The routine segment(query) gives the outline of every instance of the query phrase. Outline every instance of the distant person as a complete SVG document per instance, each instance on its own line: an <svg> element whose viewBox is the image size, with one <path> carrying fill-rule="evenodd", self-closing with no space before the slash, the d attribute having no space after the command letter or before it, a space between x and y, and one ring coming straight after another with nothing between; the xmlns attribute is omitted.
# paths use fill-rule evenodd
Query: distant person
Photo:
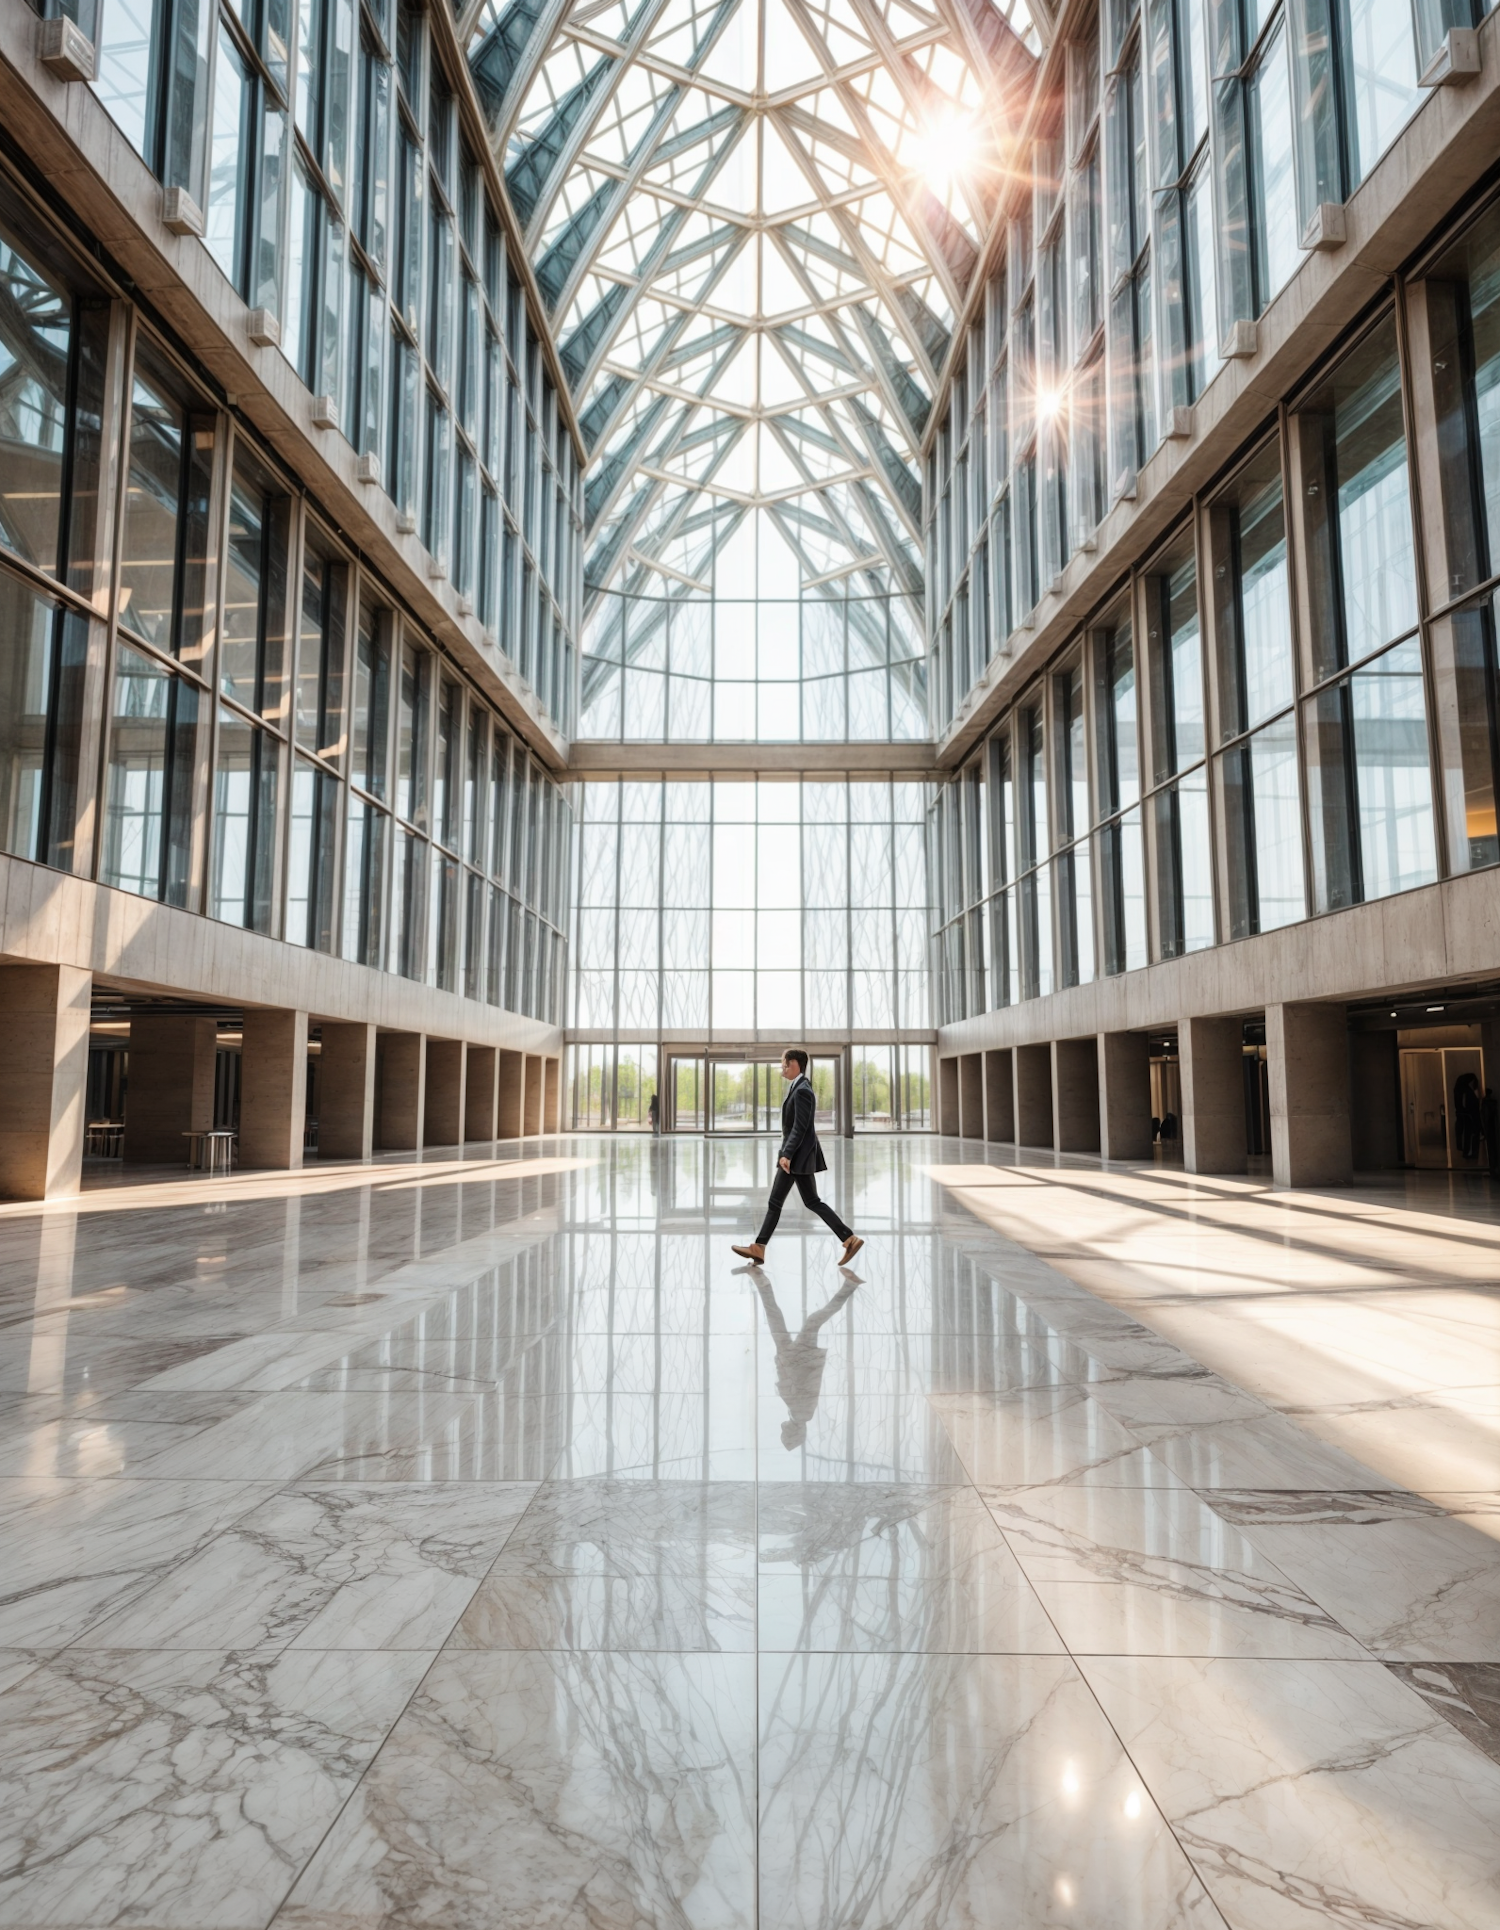
<svg viewBox="0 0 1500 1930"><path fill-rule="evenodd" d="M844 1244L839 1265L847 1265L864 1243L818 1195L815 1175L828 1169L815 1128L816 1103L813 1087L807 1076L808 1053L796 1047L784 1053L780 1072L789 1085L782 1107L783 1138L764 1220L754 1244L732 1246L736 1254L757 1264L764 1260L766 1247L775 1232L785 1200L795 1183L805 1206L818 1215Z"/></svg>
<svg viewBox="0 0 1500 1930"><path fill-rule="evenodd" d="M653 1136L660 1136L660 1101L657 1093L653 1092L650 1098L648 1110L650 1129Z"/></svg>
<svg viewBox="0 0 1500 1930"><path fill-rule="evenodd" d="M1479 1083L1476 1075L1471 1072L1460 1076L1454 1087L1454 1127L1455 1139L1460 1157L1470 1163L1477 1161L1481 1134L1481 1116L1482 1106Z"/></svg>
<svg viewBox="0 0 1500 1930"><path fill-rule="evenodd" d="M1486 1088L1480 1104L1480 1130L1486 1149L1489 1173L1492 1179L1500 1179L1500 1105L1492 1088Z"/></svg>
<svg viewBox="0 0 1500 1930"><path fill-rule="evenodd" d="M1178 1137L1179 1122L1176 1115L1169 1111L1161 1119L1159 1130L1159 1138L1165 1142L1175 1142Z"/></svg>

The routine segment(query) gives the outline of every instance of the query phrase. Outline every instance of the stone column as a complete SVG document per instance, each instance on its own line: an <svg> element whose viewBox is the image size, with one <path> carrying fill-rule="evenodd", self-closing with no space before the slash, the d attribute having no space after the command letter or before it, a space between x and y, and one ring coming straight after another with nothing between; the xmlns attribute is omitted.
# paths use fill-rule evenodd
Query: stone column
<svg viewBox="0 0 1500 1930"><path fill-rule="evenodd" d="M305 1011L251 1008L244 1013L241 1072L238 1162L242 1168L288 1170L302 1167L307 1104L306 1087L308 1016Z"/></svg>
<svg viewBox="0 0 1500 1930"><path fill-rule="evenodd" d="M985 1138L985 1127L982 1054L963 1054L959 1059L959 1096L960 1130L963 1137L981 1140Z"/></svg>
<svg viewBox="0 0 1500 1930"><path fill-rule="evenodd" d="M377 1110L376 1144L383 1150L422 1150L423 1140L426 1058L424 1034L392 1032L379 1035L378 1047Z"/></svg>
<svg viewBox="0 0 1500 1930"><path fill-rule="evenodd" d="M1243 1022L1238 1018L1211 1017L1183 1020L1178 1025L1179 1074L1182 1093L1181 1128L1185 1170L1200 1174L1244 1173L1247 1169L1243 1051Z"/></svg>
<svg viewBox="0 0 1500 1930"><path fill-rule="evenodd" d="M984 1053L984 1071L986 1138L992 1142L1011 1143L1015 1141L1015 1103L1013 1079L1012 1054L1009 1049L997 1049Z"/></svg>
<svg viewBox="0 0 1500 1930"><path fill-rule="evenodd" d="M498 1055L496 1048L468 1045L465 1075L465 1106L464 1141L492 1142L496 1137L496 1099Z"/></svg>
<svg viewBox="0 0 1500 1930"><path fill-rule="evenodd" d="M509 1140L521 1138L524 1128L524 1088L525 1054L501 1048L499 1053L497 1138Z"/></svg>
<svg viewBox="0 0 1500 1930"><path fill-rule="evenodd" d="M1014 1087L1014 1111L1016 1142L1019 1146L1048 1147L1053 1146L1052 1079L1051 1049L1048 1044L1028 1044L1015 1047L1013 1053Z"/></svg>
<svg viewBox="0 0 1500 1930"><path fill-rule="evenodd" d="M213 1124L217 1038L217 1023L212 1017L190 1014L139 1015L131 1019L126 1081L123 1157L126 1161L187 1165L188 1147L184 1133L210 1130Z"/></svg>
<svg viewBox="0 0 1500 1930"><path fill-rule="evenodd" d="M1106 1160L1149 1160L1152 1150L1150 1064L1150 1042L1147 1034L1123 1032L1097 1035L1097 1057L1099 1090L1100 1151Z"/></svg>
<svg viewBox="0 0 1500 1930"><path fill-rule="evenodd" d="M1057 1150L1068 1152L1092 1152L1100 1149L1100 1122L1098 1052L1095 1037L1054 1041L1052 1045L1052 1066L1054 1141Z"/></svg>
<svg viewBox="0 0 1500 1930"><path fill-rule="evenodd" d="M462 1041L429 1038L427 1042L423 1141L425 1146L458 1146L463 1139L465 1050Z"/></svg>
<svg viewBox="0 0 1500 1930"><path fill-rule="evenodd" d="M549 1056L544 1061L543 1114L543 1131L548 1134L557 1134L560 1124L561 1084L561 1062L559 1056Z"/></svg>
<svg viewBox="0 0 1500 1930"><path fill-rule="evenodd" d="M376 1077L376 1029L373 1024L353 1022L323 1023L319 1064L319 1157L326 1159L366 1160L372 1155L374 1140Z"/></svg>
<svg viewBox="0 0 1500 1930"><path fill-rule="evenodd" d="M28 964L0 967L0 1065L3 1069L4 1102L0 1107L0 1197L27 1200L71 1197L80 1191L84 1137L92 983L91 973L69 966Z"/></svg>
<svg viewBox="0 0 1500 1930"><path fill-rule="evenodd" d="M961 1131L959 1074L957 1058L943 1057L938 1060L938 1130L943 1135L958 1136Z"/></svg>
<svg viewBox="0 0 1500 1930"><path fill-rule="evenodd" d="M1288 1003L1265 1008L1274 1183L1278 1187L1341 1186L1351 1183L1353 1169L1350 1116L1350 1070L1347 1019L1343 1004Z"/></svg>
<svg viewBox="0 0 1500 1930"><path fill-rule="evenodd" d="M523 1130L525 1136L538 1136L542 1130L543 1084L543 1061L539 1055L527 1054L525 1064L525 1079L523 1091Z"/></svg>

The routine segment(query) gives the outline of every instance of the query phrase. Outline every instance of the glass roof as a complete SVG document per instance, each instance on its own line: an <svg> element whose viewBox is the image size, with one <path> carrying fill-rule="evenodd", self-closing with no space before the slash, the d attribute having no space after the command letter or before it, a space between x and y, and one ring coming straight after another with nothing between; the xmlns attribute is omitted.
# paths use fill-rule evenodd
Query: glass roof
<svg viewBox="0 0 1500 1930"><path fill-rule="evenodd" d="M736 531L786 553L787 575L807 589L919 592L921 577L917 451L956 314L975 271L1001 183L1002 136L1029 94L1042 12L1031 0L591 0L468 0L458 22L589 447L585 581L591 598L606 588L670 594L713 589L715 557Z"/></svg>

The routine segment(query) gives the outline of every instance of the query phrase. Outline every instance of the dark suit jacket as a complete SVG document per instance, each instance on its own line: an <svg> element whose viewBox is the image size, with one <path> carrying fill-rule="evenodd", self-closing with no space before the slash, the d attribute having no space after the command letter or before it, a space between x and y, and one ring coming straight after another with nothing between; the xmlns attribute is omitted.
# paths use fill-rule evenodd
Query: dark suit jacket
<svg viewBox="0 0 1500 1930"><path fill-rule="evenodd" d="M815 1130L815 1098L812 1086L806 1075L802 1073L789 1087L783 1102L782 1115L783 1140L777 1156L788 1158L793 1176L825 1171L827 1167Z"/></svg>

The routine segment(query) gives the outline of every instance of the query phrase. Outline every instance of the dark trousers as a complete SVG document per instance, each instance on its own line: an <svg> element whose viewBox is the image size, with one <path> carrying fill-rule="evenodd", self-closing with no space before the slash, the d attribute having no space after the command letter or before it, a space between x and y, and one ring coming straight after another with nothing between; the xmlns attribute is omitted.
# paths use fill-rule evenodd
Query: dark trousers
<svg viewBox="0 0 1500 1930"><path fill-rule="evenodd" d="M778 1165L772 1185L765 1217L754 1244L765 1246L776 1230L784 1203L795 1184L805 1206L820 1217L841 1241L847 1241L851 1236L850 1229L845 1225L831 1206L819 1198L815 1174L792 1175Z"/></svg>

